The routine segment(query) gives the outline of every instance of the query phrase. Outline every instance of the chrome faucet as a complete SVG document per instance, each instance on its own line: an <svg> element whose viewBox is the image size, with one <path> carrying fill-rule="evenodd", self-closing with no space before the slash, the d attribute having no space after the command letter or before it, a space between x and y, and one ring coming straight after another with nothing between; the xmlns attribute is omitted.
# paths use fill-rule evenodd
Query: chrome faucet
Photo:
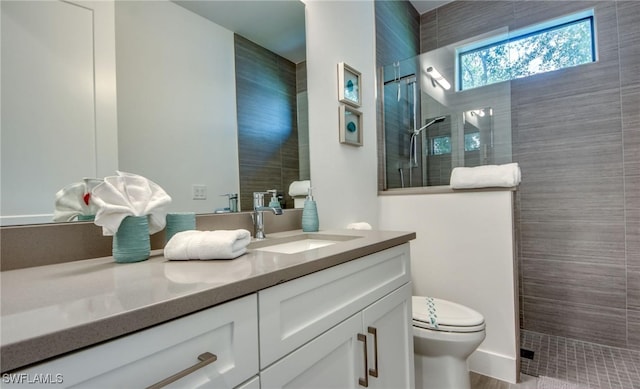
<svg viewBox="0 0 640 389"><path fill-rule="evenodd" d="M264 195L270 192L253 192L253 204L254 210L252 216L254 224L255 236L256 239L260 240L265 238L264 228L263 211L270 211L277 215L282 215L283 213L282 209L278 207L264 207Z"/></svg>

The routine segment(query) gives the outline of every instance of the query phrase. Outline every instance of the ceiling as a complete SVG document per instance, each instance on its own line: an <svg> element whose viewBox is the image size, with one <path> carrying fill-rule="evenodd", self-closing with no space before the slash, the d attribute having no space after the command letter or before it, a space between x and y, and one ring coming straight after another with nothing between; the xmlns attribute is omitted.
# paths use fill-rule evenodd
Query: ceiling
<svg viewBox="0 0 640 389"><path fill-rule="evenodd" d="M300 0L241 0L171 0L175 3L276 53L294 63L298 63L304 61L306 57L305 30L305 4ZM452 1L453 0L409 0L420 15Z"/></svg>
<svg viewBox="0 0 640 389"><path fill-rule="evenodd" d="M276 1L254 0L172 0L177 4L280 55L294 63L298 63L305 60L306 56L305 31L305 5L299 0L280 0Z"/></svg>
<svg viewBox="0 0 640 389"><path fill-rule="evenodd" d="M410 0L410 2L418 12L421 15L427 12L439 7L452 1L453 0Z"/></svg>

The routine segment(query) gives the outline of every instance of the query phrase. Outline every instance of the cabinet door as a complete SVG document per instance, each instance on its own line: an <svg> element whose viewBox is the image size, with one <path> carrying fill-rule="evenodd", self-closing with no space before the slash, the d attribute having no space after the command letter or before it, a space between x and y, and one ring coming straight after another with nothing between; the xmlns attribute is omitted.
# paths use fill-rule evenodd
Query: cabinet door
<svg viewBox="0 0 640 389"><path fill-rule="evenodd" d="M359 378L365 378L366 370L364 354L365 346L364 340L366 336L362 333L359 341L358 334L362 328L362 314L356 314L272 365L260 373L261 389L289 388L294 389L300 388L311 389L346 389L359 387Z"/></svg>
<svg viewBox="0 0 640 389"><path fill-rule="evenodd" d="M245 383L244 383L236 388L237 389L260 389L260 381L258 376L257 376Z"/></svg>
<svg viewBox="0 0 640 389"><path fill-rule="evenodd" d="M264 368L353 315L410 281L410 269L409 244L404 244L345 263L263 290L259 292L260 366Z"/></svg>
<svg viewBox="0 0 640 389"><path fill-rule="evenodd" d="M371 305L363 311L363 331L367 334L369 349L368 367L369 377L369 387L389 389L400 388L415 388L413 349L412 314L411 299L411 284L408 283Z"/></svg>

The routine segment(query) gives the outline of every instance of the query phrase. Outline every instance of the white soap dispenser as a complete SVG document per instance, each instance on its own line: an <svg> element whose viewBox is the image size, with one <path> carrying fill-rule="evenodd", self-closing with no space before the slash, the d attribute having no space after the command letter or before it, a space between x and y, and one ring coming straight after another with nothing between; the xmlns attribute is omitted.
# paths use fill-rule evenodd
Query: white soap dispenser
<svg viewBox="0 0 640 389"><path fill-rule="evenodd" d="M317 210L317 205L313 197L312 193L312 189L313 188L309 187L307 196L304 205L302 216L302 230L305 232L317 232L319 229L319 222Z"/></svg>

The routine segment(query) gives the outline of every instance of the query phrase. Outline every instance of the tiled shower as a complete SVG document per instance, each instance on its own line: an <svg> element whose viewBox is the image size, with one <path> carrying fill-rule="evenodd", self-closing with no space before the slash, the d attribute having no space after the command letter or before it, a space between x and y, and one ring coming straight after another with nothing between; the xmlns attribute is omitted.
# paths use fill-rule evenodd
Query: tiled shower
<svg viewBox="0 0 640 389"><path fill-rule="evenodd" d="M511 81L513 160L521 165L523 180L516 196L516 235L518 250L520 298L520 322L522 334L589 344L635 355L640 352L640 31L640 1L455 1L419 16L407 2L376 2L378 57L379 66L480 35L506 26L512 30L585 9L595 9L598 59L595 63ZM526 359L522 364L524 373L530 365ZM408 30L417 21L420 29ZM640 371L637 359L634 372Z"/></svg>

